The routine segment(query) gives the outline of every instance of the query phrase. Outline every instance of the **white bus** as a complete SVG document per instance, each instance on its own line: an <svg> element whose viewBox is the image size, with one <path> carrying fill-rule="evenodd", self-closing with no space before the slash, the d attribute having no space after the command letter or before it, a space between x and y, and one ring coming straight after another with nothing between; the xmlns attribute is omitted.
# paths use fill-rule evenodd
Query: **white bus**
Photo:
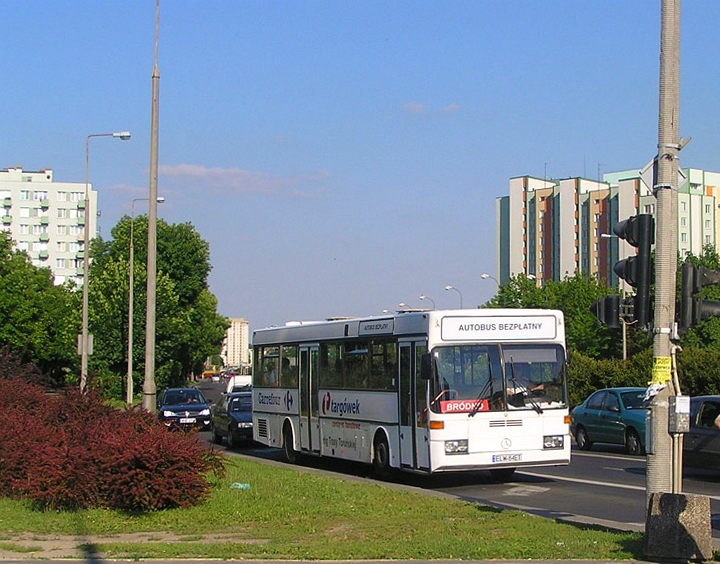
<svg viewBox="0 0 720 564"><path fill-rule="evenodd" d="M563 315L561 311L528 309L474 309L470 310L418 311L376 317L337 319L320 322L295 322L254 332L253 399L254 439L262 444L284 449L287 459L293 463L299 453L372 463L380 475L392 468L425 473L489 469L496 479L509 479L517 467L570 464L570 442L567 397L565 331Z"/></svg>

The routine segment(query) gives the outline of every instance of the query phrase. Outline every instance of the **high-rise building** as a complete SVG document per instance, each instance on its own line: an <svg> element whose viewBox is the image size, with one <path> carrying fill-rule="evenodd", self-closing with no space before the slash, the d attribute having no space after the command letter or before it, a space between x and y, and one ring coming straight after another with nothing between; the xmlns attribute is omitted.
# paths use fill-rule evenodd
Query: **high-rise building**
<svg viewBox="0 0 720 564"><path fill-rule="evenodd" d="M56 285L72 280L82 285L83 277L83 261L85 257L84 240L84 228L89 228L91 237L96 233L97 215L92 213L86 218L85 183L53 182L53 170L46 169L35 172L25 171L20 167L0 170L0 202L3 207L0 229L9 232L18 249L27 252L34 266L51 268ZM97 193L90 188L90 202L92 210L97 210Z"/></svg>
<svg viewBox="0 0 720 564"><path fill-rule="evenodd" d="M249 339L249 323L242 318L229 318L230 326L227 330L222 349L221 356L224 360L226 366L245 368L250 366Z"/></svg>
<svg viewBox="0 0 720 564"><path fill-rule="evenodd" d="M509 194L496 199L496 267L499 280L503 283L513 276L524 274L541 282L548 280L558 281L578 273L592 275L612 286L625 283L613 272L613 265L619 260L635 253L636 249L613 234L615 224L637 214L655 214L656 201L653 192L653 163L642 169L607 173L600 182L584 178L542 179L526 176L511 178L509 182ZM700 255L706 245L718 246L720 173L687 168L678 172L678 206L677 221L678 253Z"/></svg>

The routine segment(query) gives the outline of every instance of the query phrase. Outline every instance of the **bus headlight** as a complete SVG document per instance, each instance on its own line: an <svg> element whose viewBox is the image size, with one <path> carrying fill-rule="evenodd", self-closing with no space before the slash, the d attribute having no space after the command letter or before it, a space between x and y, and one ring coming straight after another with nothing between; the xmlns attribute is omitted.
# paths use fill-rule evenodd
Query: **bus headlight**
<svg viewBox="0 0 720 564"><path fill-rule="evenodd" d="M468 454L468 443L467 438L463 440L449 440L444 442L445 450L445 455Z"/></svg>
<svg viewBox="0 0 720 564"><path fill-rule="evenodd" d="M563 449L564 445L564 435L550 435L543 437L543 449Z"/></svg>

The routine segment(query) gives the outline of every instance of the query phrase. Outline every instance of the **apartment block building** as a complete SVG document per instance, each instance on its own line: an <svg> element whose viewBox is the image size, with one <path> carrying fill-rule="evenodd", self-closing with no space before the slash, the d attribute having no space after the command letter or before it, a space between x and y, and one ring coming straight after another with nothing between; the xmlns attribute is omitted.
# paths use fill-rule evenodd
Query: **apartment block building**
<svg viewBox="0 0 720 564"><path fill-rule="evenodd" d="M53 182L53 170L46 169L35 172L25 171L20 167L0 170L0 202L3 206L0 229L10 234L18 249L26 252L35 266L48 268L52 271L55 283L60 284L71 281L82 284L83 278L83 262L85 257L84 240L84 230L88 227L91 237L95 237L97 226L97 214L92 213L86 218L85 183ZM89 188L91 210L97 210L97 193Z"/></svg>
<svg viewBox="0 0 720 564"><path fill-rule="evenodd" d="M582 178L571 178L556 180L535 178L528 175L509 179L509 194L496 199L496 223L497 227L496 268L501 283L518 274L524 274L539 281L559 280L577 273L592 275L614 286L626 284L613 272L613 265L619 260L636 253L635 248L613 235L613 225L638 213L655 214L656 199L652 193L653 168L651 162L646 168L608 173L599 181ZM718 246L720 173L689 168L678 171L678 207L677 222L678 250L682 257L690 253L699 255L706 245Z"/></svg>
<svg viewBox="0 0 720 564"><path fill-rule="evenodd" d="M229 318L230 326L227 330L221 353L221 355L227 367L250 367L249 332L249 324L244 318Z"/></svg>

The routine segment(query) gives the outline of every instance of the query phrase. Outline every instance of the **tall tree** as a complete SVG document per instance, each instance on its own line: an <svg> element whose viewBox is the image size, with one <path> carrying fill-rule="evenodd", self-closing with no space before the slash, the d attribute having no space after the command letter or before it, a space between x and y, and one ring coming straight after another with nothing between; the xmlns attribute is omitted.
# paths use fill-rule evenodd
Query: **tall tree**
<svg viewBox="0 0 720 564"><path fill-rule="evenodd" d="M227 319L217 313L217 301L208 289L207 278L211 269L208 245L190 223L170 225L159 219L158 224L158 264L156 334L156 386L181 385L201 364L208 355L219 352L228 324ZM90 319L94 332L102 331L103 345L97 348L95 358L91 360L91 367L118 375L126 372L127 363L130 233L133 232L134 263L133 366L138 379L144 370L144 350L146 287L146 257L147 217L141 216L132 219L126 216L111 230L112 240L100 241L93 247L94 255L91 277L93 282L91 300L97 303L95 317Z"/></svg>

